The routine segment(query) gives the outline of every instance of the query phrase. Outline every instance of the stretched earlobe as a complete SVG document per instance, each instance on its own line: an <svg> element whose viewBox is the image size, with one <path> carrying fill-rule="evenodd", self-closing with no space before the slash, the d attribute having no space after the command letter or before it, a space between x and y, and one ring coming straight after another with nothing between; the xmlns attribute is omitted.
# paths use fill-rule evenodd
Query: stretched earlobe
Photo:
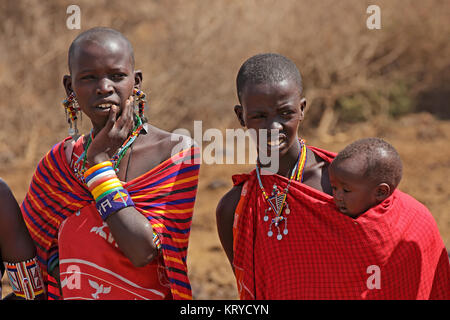
<svg viewBox="0 0 450 320"><path fill-rule="evenodd" d="M67 97L68 95L69 97L71 93L73 93L72 85L71 80L71 76L69 75L64 75L63 80L63 85L65 89Z"/></svg>
<svg viewBox="0 0 450 320"><path fill-rule="evenodd" d="M243 107L240 105L236 105L235 104L234 111L237 117L239 122L240 122L241 126L246 127L246 126L243 115Z"/></svg>
<svg viewBox="0 0 450 320"><path fill-rule="evenodd" d="M136 70L134 73L135 84L134 85L135 88L140 89L142 84L143 76L142 71L140 70Z"/></svg>

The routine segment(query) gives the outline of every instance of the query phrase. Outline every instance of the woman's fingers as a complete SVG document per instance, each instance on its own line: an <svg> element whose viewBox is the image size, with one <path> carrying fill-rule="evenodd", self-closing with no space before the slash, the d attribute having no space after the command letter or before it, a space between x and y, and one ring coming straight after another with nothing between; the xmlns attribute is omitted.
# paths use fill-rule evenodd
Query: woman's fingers
<svg viewBox="0 0 450 320"><path fill-rule="evenodd" d="M110 110L108 119L104 128L102 129L104 130L107 132L108 132L112 129L116 122L116 116L119 108L117 106L113 105Z"/></svg>
<svg viewBox="0 0 450 320"><path fill-rule="evenodd" d="M133 115L133 97L131 96L126 100L124 108L117 122L117 128L120 130L128 130L132 127L134 122Z"/></svg>
<svg viewBox="0 0 450 320"><path fill-rule="evenodd" d="M117 118L120 109L116 106L112 106L106 123L104 127L94 138L88 151L88 162L92 158L93 163L97 163L99 159L103 160L106 156L111 157L127 138L134 126L133 105L133 99L131 96L126 102L120 116Z"/></svg>

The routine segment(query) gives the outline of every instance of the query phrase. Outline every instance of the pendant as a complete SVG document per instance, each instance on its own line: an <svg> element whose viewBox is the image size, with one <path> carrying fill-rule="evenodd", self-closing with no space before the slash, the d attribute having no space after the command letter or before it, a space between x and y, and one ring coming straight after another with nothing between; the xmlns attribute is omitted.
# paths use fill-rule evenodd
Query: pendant
<svg viewBox="0 0 450 320"><path fill-rule="evenodd" d="M272 237L274 234L271 227L275 227L277 230L277 240L281 240L284 236L281 234L288 235L287 220L287 215L291 214L287 201L286 203L287 191L285 188L284 192L280 192L276 184L274 183L271 196L267 200L270 206L265 210L265 214L263 218L265 222L269 221L269 213L274 211L275 217L271 219L271 220L267 234L268 237ZM280 228L283 221L284 223L284 228L282 232ZM284 210L285 216L283 216L283 208Z"/></svg>

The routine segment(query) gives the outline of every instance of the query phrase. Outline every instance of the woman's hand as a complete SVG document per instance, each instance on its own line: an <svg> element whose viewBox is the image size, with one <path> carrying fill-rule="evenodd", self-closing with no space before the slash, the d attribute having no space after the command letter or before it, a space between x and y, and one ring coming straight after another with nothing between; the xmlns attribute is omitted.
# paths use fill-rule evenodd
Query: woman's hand
<svg viewBox="0 0 450 320"><path fill-rule="evenodd" d="M110 159L127 138L134 126L133 107L133 98L131 95L126 102L121 114L117 119L117 114L120 109L116 106L112 106L110 110L109 117L104 127L96 134L89 147L87 154L87 160L90 164L92 166Z"/></svg>

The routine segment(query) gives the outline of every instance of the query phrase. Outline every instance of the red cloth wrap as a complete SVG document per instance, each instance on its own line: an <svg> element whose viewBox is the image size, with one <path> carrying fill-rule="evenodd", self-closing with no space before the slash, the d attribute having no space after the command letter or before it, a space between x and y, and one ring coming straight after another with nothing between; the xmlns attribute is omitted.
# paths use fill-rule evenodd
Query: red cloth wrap
<svg viewBox="0 0 450 320"><path fill-rule="evenodd" d="M234 258L233 262L239 293L242 299L450 299L450 265L446 250L435 221L426 207L410 196L398 190L383 202L354 219L341 213L336 209L331 196L296 181L291 182L287 199L291 211L288 220L289 233L280 240L267 236L269 222L263 221L264 211L268 206L260 190L255 171L247 174L233 176L234 185L243 185L241 197L236 210L233 229L234 247ZM263 175L262 180L265 189L269 191L274 183L284 189L289 179L278 175ZM309 148L329 162L334 154L315 148Z"/></svg>

